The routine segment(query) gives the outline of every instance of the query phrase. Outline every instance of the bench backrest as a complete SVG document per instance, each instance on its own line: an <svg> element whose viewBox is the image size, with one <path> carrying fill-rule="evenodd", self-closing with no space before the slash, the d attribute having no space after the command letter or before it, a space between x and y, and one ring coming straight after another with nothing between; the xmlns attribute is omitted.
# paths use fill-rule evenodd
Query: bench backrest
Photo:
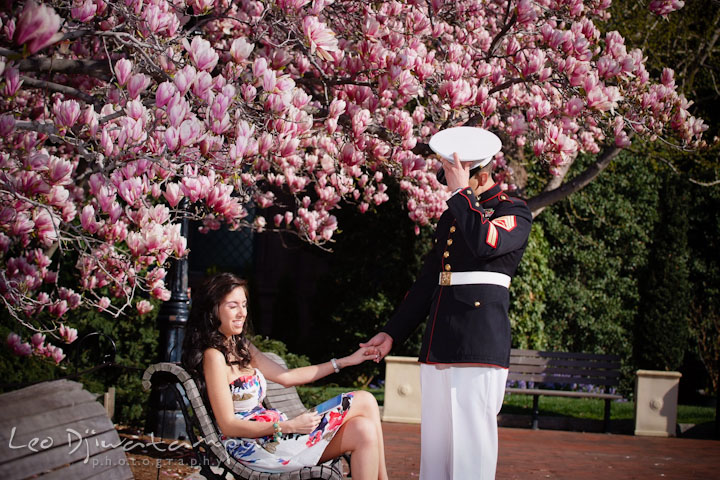
<svg viewBox="0 0 720 480"><path fill-rule="evenodd" d="M267 379L267 394L264 402L267 408L275 409L284 413L291 419L305 412L306 408L303 404L299 396L295 387L285 387ZM265 355L283 367L287 368L285 361L277 354L270 352L264 352Z"/></svg>
<svg viewBox="0 0 720 480"><path fill-rule="evenodd" d="M43 480L75 478L102 478L106 480L117 480L132 479L133 475L117 432L104 407L96 401L96 396L83 389L82 383L66 380L58 380L41 383L0 395L0 442L3 446L0 450L0 479L37 477Z"/></svg>
<svg viewBox="0 0 720 480"><path fill-rule="evenodd" d="M512 349L511 351L508 381L521 381L548 384L570 385L575 384L611 387L619 385L620 367L620 361L619 356L583 353L542 351L532 350Z"/></svg>
<svg viewBox="0 0 720 480"><path fill-rule="evenodd" d="M187 371L179 365L167 362L163 362L148 366L143 375L143 387L146 391L151 389L153 375L160 373L168 374L174 376L182 386L185 392L187 399L191 405L196 425L203 442L196 447L204 446L209 449L216 458L238 478L252 480L299 480L309 478L315 479L338 480L343 476L338 470L327 464L304 468L293 472L275 473L265 473L253 470L239 462L229 454L222 444L219 437L219 430L204 403L200 392L195 381ZM268 391L265 401L267 408L277 408L273 405L284 403L291 407L296 401L304 409L295 388L289 387L294 393L296 400L278 384L268 381ZM285 367L285 362L277 355L270 353L265 354ZM280 394L279 401L273 402L276 393ZM193 428L193 424L186 427ZM192 419L186 418L186 422Z"/></svg>

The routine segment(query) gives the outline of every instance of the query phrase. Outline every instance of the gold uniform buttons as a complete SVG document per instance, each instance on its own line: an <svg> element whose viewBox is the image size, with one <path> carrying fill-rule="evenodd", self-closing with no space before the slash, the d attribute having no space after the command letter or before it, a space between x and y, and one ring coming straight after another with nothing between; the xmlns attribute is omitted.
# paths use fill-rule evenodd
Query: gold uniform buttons
<svg viewBox="0 0 720 480"><path fill-rule="evenodd" d="M475 202L475 206L479 207L480 205L480 203L479 202Z"/></svg>
<svg viewBox="0 0 720 480"><path fill-rule="evenodd" d="M474 307L479 307L481 304L481 302L477 301L475 301L474 305L476 306Z"/></svg>
<svg viewBox="0 0 720 480"><path fill-rule="evenodd" d="M503 194L503 195L500 196L500 199L503 200L507 200L508 198L507 196Z"/></svg>
<svg viewBox="0 0 720 480"><path fill-rule="evenodd" d="M452 239L448 239L447 241L447 245L449 246L453 244L453 240Z"/></svg>
<svg viewBox="0 0 720 480"><path fill-rule="evenodd" d="M450 271L451 270L451 266L450 264L446 264L444 268L446 271Z"/></svg>
<svg viewBox="0 0 720 480"><path fill-rule="evenodd" d="M468 194L472 194L472 190L470 189L469 189L465 192Z"/></svg>
<svg viewBox="0 0 720 480"><path fill-rule="evenodd" d="M456 227L455 226L451 226L450 229L450 233L454 233L456 231Z"/></svg>
<svg viewBox="0 0 720 480"><path fill-rule="evenodd" d="M446 251L443 253L443 257L445 258L448 258L450 254L448 251Z"/></svg>

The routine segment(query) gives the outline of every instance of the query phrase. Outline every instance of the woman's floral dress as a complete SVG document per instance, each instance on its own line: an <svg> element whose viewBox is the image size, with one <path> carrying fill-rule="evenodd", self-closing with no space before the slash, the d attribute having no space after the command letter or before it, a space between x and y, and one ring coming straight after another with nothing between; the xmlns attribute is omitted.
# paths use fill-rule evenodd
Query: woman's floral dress
<svg viewBox="0 0 720 480"><path fill-rule="evenodd" d="M297 470L302 467L316 465L329 442L338 430L350 407L353 397L352 393L342 393L340 404L323 414L316 430L309 434L289 434L283 433L279 441L275 441L272 435L258 438L236 438L222 436L224 446L234 458L256 470L268 472L281 472ZM235 414L246 420L266 422L277 422L287 420L285 415L277 410L264 408L261 403L264 398L267 387L265 378L257 368L254 374L239 376L230 386Z"/></svg>

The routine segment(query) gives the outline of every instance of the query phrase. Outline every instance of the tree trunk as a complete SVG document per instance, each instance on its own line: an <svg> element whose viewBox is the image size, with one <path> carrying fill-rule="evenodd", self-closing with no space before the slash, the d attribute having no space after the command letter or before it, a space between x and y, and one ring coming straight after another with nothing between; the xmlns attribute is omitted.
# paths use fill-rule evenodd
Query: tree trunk
<svg viewBox="0 0 720 480"><path fill-rule="evenodd" d="M618 146L608 146L599 154L595 162L589 166L586 170L566 183L561 184L570 165L567 165L559 175L551 181L543 192L528 200L528 205L535 218L546 207L565 198L571 194L580 190L586 186L600 174L611 162L621 150Z"/></svg>

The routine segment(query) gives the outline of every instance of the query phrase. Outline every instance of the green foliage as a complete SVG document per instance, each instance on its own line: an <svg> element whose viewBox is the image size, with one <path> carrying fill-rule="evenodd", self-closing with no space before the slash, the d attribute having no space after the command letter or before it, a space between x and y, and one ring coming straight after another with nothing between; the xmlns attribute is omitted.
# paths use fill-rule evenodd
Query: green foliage
<svg viewBox="0 0 720 480"><path fill-rule="evenodd" d="M626 153L619 156L606 172L583 190L545 210L536 220L534 228L541 226L549 245L548 266L554 273L553 281L547 285L544 325L548 349L617 354L623 358L625 377L623 391L631 390L632 354L632 333L640 299L638 290L637 275L646 264L652 228L656 220L657 180L649 165ZM587 163L591 158L583 158L576 161Z"/></svg>
<svg viewBox="0 0 720 480"><path fill-rule="evenodd" d="M295 354L288 351L287 346L282 341L273 339L259 335L254 335L249 338L252 343L260 350L264 352L273 352L283 358L289 369L310 365L311 364L307 356Z"/></svg>
<svg viewBox="0 0 720 480"><path fill-rule="evenodd" d="M653 241L648 267L641 277L641 294L643 308L640 312L636 326L635 343L636 364L640 368L655 370L676 370L681 366L687 349L688 331L687 315L690 303L690 289L688 263L688 250L686 220L684 216L679 214L677 206L687 204L687 196L679 185L677 179L669 179L661 192L663 200L659 205L660 218L654 230Z"/></svg>
<svg viewBox="0 0 720 480"><path fill-rule="evenodd" d="M697 387L709 391L718 392L720 377L720 294L720 214L720 187L707 188L694 185L687 185L687 235L690 252L688 261L691 302L689 320L693 343L693 353L699 358L699 362L709 374L705 379L697 382ZM690 375L697 375L696 369L687 369L683 374L685 379L689 379Z"/></svg>
<svg viewBox="0 0 720 480"><path fill-rule="evenodd" d="M598 399L539 396L539 407L542 416L563 416L595 420L604 420L604 400ZM678 405L677 419L678 423L691 424L700 424L714 421L714 408L684 405ZM532 415L532 395L509 395L505 396L501 413ZM633 421L635 416L635 406L633 401L612 401L611 406L611 420L622 420Z"/></svg>
<svg viewBox="0 0 720 480"><path fill-rule="evenodd" d="M93 310L73 311L71 326L78 329L78 339L72 345L65 345L58 341L51 341L63 349L67 356L57 367L53 362L33 357L17 357L3 343L0 358L0 373L6 386L5 391L17 389L32 383L60 378L83 372L103 363L113 350L109 338L114 341L116 349L115 363L119 366L111 366L80 375L78 380L88 390L99 395L107 391L112 385L116 388L115 413L114 422L138 426L145 422L148 394L142 390L141 379L142 373L147 366L156 361L158 333L155 323L155 314L158 305L155 301L155 309L150 314L116 319ZM21 328L4 310L0 316L0 334L5 338L13 330L27 340L32 333ZM92 332L99 332L107 336L90 336L85 342L81 339Z"/></svg>
<svg viewBox="0 0 720 480"><path fill-rule="evenodd" d="M511 284L511 303L509 312L512 330L512 339L514 348L533 349L546 349L548 340L545 330L545 321L547 317L546 306L546 289L555 281L554 273L549 267L549 257L550 245L544 235L542 224L536 223L532 227L526 251Z"/></svg>

